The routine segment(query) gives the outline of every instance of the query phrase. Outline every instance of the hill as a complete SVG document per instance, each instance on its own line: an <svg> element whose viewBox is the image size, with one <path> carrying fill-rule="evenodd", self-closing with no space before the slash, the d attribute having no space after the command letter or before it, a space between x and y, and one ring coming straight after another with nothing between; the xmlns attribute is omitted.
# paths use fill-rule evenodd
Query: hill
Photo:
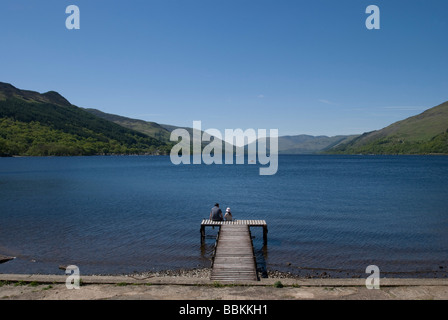
<svg viewBox="0 0 448 320"><path fill-rule="evenodd" d="M150 137L157 139L162 142L166 143L170 142L170 134L171 130L168 130L158 123L135 119L108 113L106 113L96 109L84 109L88 112L96 116L115 123L123 127L137 131L145 134Z"/></svg>
<svg viewBox="0 0 448 320"><path fill-rule="evenodd" d="M41 94L37 92L18 89L9 84L0 82L0 155L5 156L19 155L38 156L44 156L116 154L156 154L168 152L170 146L143 133L126 128L96 116L72 104L58 93L53 91Z"/></svg>
<svg viewBox="0 0 448 320"><path fill-rule="evenodd" d="M303 135L286 136L282 136L278 137L278 154L316 154L321 153L329 149L342 143L348 142L357 137L357 135L342 135L330 137L326 136L314 136L302 134ZM246 152L253 149L253 145L259 141L257 141L245 146ZM269 150L269 138L266 144Z"/></svg>
<svg viewBox="0 0 448 320"><path fill-rule="evenodd" d="M12 99L16 99L31 103L33 102L42 103L46 103L64 106L71 106L70 102L63 97L58 93L54 91L50 91L43 94L33 91L25 90L21 90L16 88L10 84L6 83L0 82L0 101L6 101Z"/></svg>
<svg viewBox="0 0 448 320"><path fill-rule="evenodd" d="M322 136L299 135L295 136L280 136L278 142L279 154L312 154L321 152L329 149L337 145L350 141L357 136L353 135L345 136L347 135L332 136L334 137Z"/></svg>
<svg viewBox="0 0 448 320"><path fill-rule="evenodd" d="M328 153L353 154L448 154L448 101L435 107L429 109L420 114L394 123L380 130L365 133L349 142L330 149Z"/></svg>
<svg viewBox="0 0 448 320"><path fill-rule="evenodd" d="M196 142L193 128L163 124L125 117L113 114L106 113L96 109L85 109L87 112L122 126L145 134L168 144L176 144L176 142L171 142L170 140L171 132L177 129L185 129L189 134L192 140L190 143L190 150L191 154L193 151L191 144ZM201 144L202 149L209 144L212 139L208 133L201 131L201 135L202 139ZM224 154L226 146L232 146L227 143L217 138L217 142L223 145L222 151ZM186 147L188 146L184 142L180 144Z"/></svg>
<svg viewBox="0 0 448 320"><path fill-rule="evenodd" d="M132 154L168 154L174 142L170 141L171 132L179 127L124 117L107 113L94 109L85 109L72 105L66 98L54 91L43 93L19 89L7 83L0 82L0 156L26 155L30 156L67 155ZM279 154L308 154L319 153L342 154L448 154L448 101L417 115L394 123L380 130L357 135L328 137L303 135L278 137ZM193 128L182 128L187 130L193 138ZM208 134L202 133L205 139L209 138ZM202 147L210 142L204 141Z"/></svg>

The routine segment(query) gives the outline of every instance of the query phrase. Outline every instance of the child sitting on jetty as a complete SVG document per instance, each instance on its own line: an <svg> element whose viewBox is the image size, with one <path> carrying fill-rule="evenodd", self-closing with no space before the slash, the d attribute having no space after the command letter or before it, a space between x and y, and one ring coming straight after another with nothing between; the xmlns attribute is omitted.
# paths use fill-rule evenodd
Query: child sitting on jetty
<svg viewBox="0 0 448 320"><path fill-rule="evenodd" d="M229 206L226 210L225 216L224 217L226 221L232 221L233 219Z"/></svg>

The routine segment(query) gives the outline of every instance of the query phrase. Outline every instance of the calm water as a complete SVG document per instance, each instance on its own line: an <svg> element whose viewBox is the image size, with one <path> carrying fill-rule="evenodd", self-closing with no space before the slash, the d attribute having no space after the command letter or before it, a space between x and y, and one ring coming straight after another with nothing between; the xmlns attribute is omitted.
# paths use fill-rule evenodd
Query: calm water
<svg viewBox="0 0 448 320"><path fill-rule="evenodd" d="M365 276L365 268L372 263L380 267L382 274L390 276L446 276L448 267L448 156L280 156L278 173L274 176L258 176L258 165L172 165L168 157L139 157L0 158L0 253L18 257L8 263L0 264L0 273L64 273L57 268L63 264L76 264L83 274L115 274L179 268L209 267L214 240L210 237L201 248L199 228L201 219L207 217L214 202L219 202L223 208L230 206L235 219L266 219L269 229L267 249L263 247L261 230L253 229L254 243L260 266L304 275L325 272L339 276ZM215 235L217 230L207 229L208 234Z"/></svg>

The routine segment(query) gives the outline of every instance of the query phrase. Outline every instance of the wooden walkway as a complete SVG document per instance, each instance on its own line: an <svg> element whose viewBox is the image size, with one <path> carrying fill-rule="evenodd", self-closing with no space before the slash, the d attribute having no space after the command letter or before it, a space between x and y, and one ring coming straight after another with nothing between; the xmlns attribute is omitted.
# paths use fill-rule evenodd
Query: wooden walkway
<svg viewBox="0 0 448 320"><path fill-rule="evenodd" d="M212 267L211 280L220 281L234 281L243 280L256 281L257 279L256 265L249 228L247 225L222 225L218 235Z"/></svg>
<svg viewBox="0 0 448 320"><path fill-rule="evenodd" d="M263 227L263 237L266 245L267 239L267 226L265 220L247 220L225 221L215 221L204 219L201 224L201 240L205 240L205 226L219 226L219 232L216 241L215 250L212 262L211 280L225 282L229 281L233 282L240 281L254 281L258 280L256 263L250 230L250 226Z"/></svg>

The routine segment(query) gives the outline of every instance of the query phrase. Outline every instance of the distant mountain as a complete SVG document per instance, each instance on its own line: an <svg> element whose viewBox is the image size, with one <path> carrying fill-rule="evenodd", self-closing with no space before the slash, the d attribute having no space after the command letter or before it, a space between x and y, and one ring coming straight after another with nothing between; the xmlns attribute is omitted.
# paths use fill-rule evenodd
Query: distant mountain
<svg viewBox="0 0 448 320"><path fill-rule="evenodd" d="M126 128L96 116L72 104L58 93L53 91L41 94L37 92L17 89L10 84L0 82L0 156L25 155L36 156L63 155L129 154L153 154L166 153L170 149L169 145L140 132Z"/></svg>
<svg viewBox="0 0 448 320"><path fill-rule="evenodd" d="M106 113L96 109L84 109L88 112L94 115L115 123L119 125L130 129L135 130L157 139L165 143L177 144L174 142L170 141L171 132L177 129L185 129L189 134L191 138L190 145L195 141L194 130L193 128L186 127L182 127L171 125L163 124L125 117L113 114ZM205 142L201 141L202 148L209 144L212 137L203 131L201 131L202 140L206 140ZM229 144L225 143L223 145L223 153L225 150L225 146ZM222 140L218 139L219 143L223 144ZM186 146L185 142L182 146Z"/></svg>
<svg viewBox="0 0 448 320"><path fill-rule="evenodd" d="M286 136L282 136L278 137L278 154L316 154L321 153L329 149L342 143L350 141L358 136L356 135L343 135L331 137L325 136L314 136L302 134L303 135ZM250 152L255 149L253 145L258 142L253 142L245 147L246 152ZM267 139L267 147L268 151L270 148L269 144L271 140Z"/></svg>
<svg viewBox="0 0 448 320"><path fill-rule="evenodd" d="M167 130L163 125L159 125L158 123L135 119L108 113L106 113L96 109L84 109L88 112L94 115L104 119L115 123L126 128L134 130L145 134L149 136L157 139L165 143L170 141L170 136L171 130Z"/></svg>
<svg viewBox="0 0 448 320"><path fill-rule="evenodd" d="M357 137L357 135L342 135L330 137L326 136L296 135L298 136L280 136L278 142L279 154L313 154L321 152L329 149L342 143L345 143Z"/></svg>
<svg viewBox="0 0 448 320"><path fill-rule="evenodd" d="M18 89L10 84L0 82L0 156L25 155L33 156L64 155L131 154L168 154L175 142L170 141L171 132L180 127L146 121L110 114L94 109L84 109L73 105L65 98L55 91L43 93ZM304 135L278 137L279 154L309 154L320 153L353 154L448 154L448 101L420 114L392 124L383 129L358 135L328 137ZM193 128L183 128L193 137ZM210 143L206 141L201 143L203 147ZM231 146L233 150L240 149L227 144L222 146ZM202 132L205 139L211 137ZM246 145L243 150L252 150Z"/></svg>
<svg viewBox="0 0 448 320"><path fill-rule="evenodd" d="M0 82L0 101L3 101L14 98L25 101L30 103L35 102L44 103L48 103L56 105L67 106L71 106L70 102L63 97L58 93L54 91L50 91L42 94L34 91L25 90L21 90L16 88L10 84L6 83Z"/></svg>
<svg viewBox="0 0 448 320"><path fill-rule="evenodd" d="M321 136L316 137L307 135L299 135L297 136L287 136L279 137L279 153L288 154L310 154L320 152L328 149L341 143L349 141L357 135L349 136L337 136L333 137ZM125 117L113 114L106 113L95 109L84 109L88 112L97 116L125 127L131 129L144 133L163 142L170 142L170 136L172 131L179 128L187 130L191 137L193 137L193 128L163 124ZM210 142L206 141L201 143L203 148L205 146ZM233 147L234 153L240 148ZM202 132L205 137L209 137L206 133ZM244 151L247 152L247 145ZM223 153L225 150L224 146Z"/></svg>
<svg viewBox="0 0 448 320"><path fill-rule="evenodd" d="M437 106L427 110L420 114L394 123L380 130L365 133L349 142L333 147L328 153L355 154L448 154L448 101Z"/></svg>
<svg viewBox="0 0 448 320"><path fill-rule="evenodd" d="M358 136L356 135L341 135L332 137L322 136L299 135L295 136L280 136L278 141L280 154L312 154L321 152L343 143L347 142ZM193 128L163 124L125 117L107 113L94 109L84 109L87 111L97 116L113 122L122 126L128 128L147 134L147 135L158 139L163 142L170 142L170 135L172 131L179 128L187 130L191 137L193 137ZM210 142L206 141L201 143L203 148L205 146ZM233 147L234 153L241 148ZM248 152L248 148L246 145L244 152ZM205 137L209 137L206 133L202 132ZM225 150L224 146L223 153Z"/></svg>

